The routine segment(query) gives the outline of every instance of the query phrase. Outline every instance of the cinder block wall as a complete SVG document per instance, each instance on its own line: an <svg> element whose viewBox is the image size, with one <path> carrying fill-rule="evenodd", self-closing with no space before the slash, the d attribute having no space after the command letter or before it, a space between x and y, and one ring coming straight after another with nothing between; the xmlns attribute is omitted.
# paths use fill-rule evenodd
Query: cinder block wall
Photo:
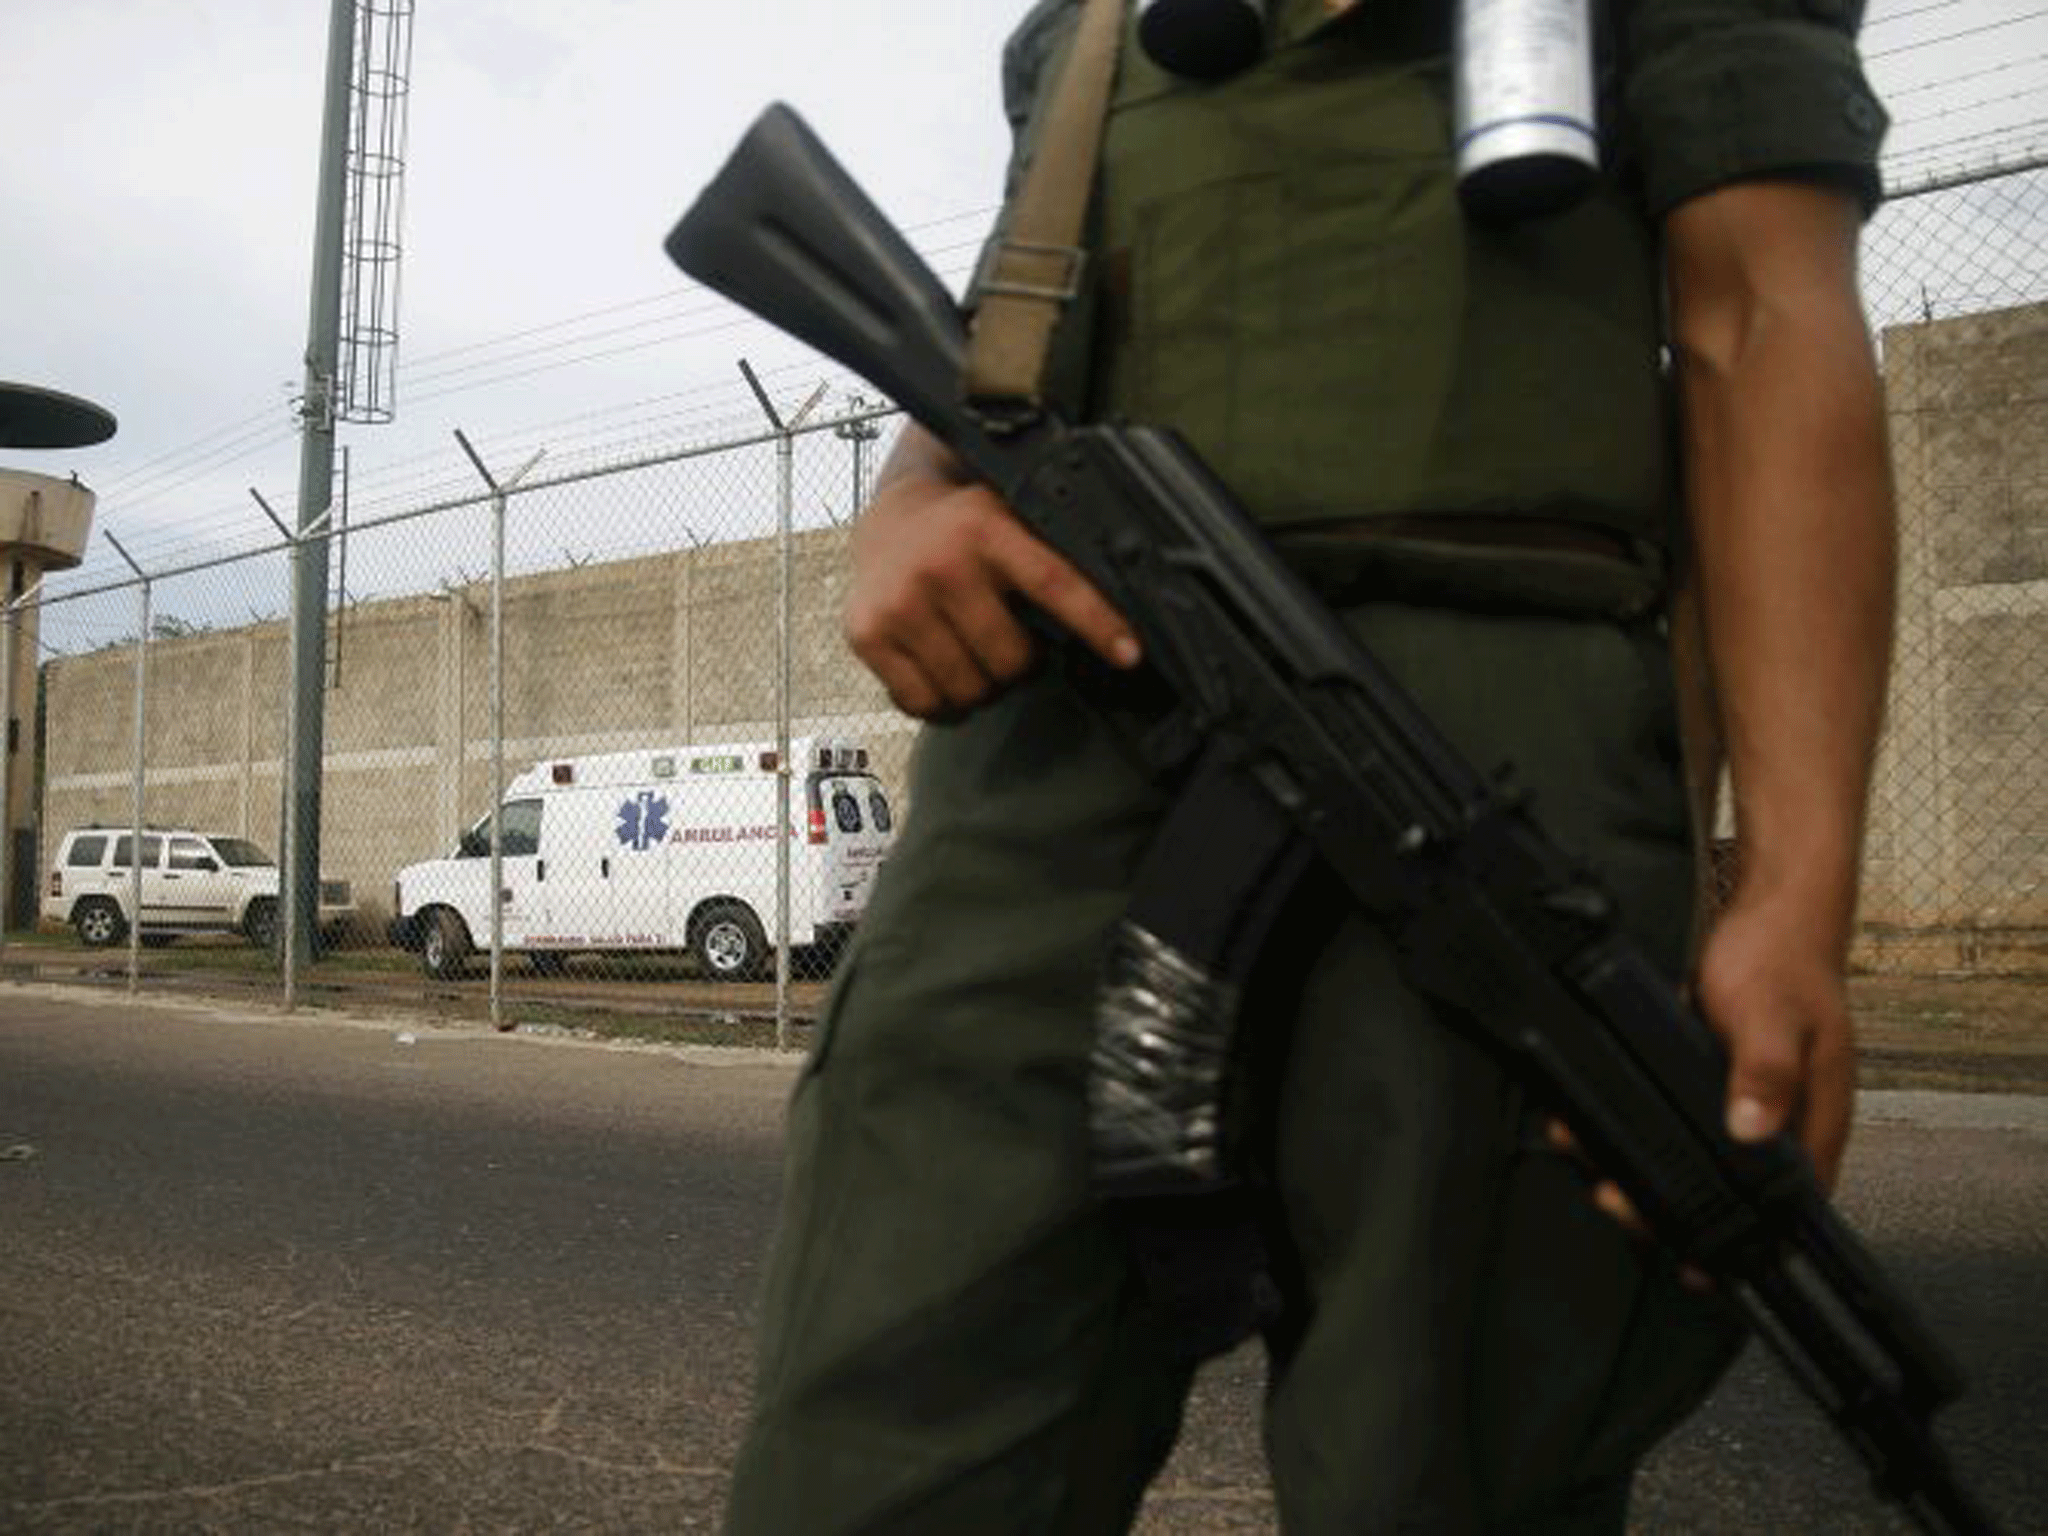
<svg viewBox="0 0 2048 1536"><path fill-rule="evenodd" d="M1922 931L2048 925L2048 534L2048 305L1888 330L1883 347L1902 522L1902 594L1897 667L1870 831L1864 919L1875 926ZM761 539L517 578L507 584L504 669L507 773L546 758L664 742L770 739L775 729L777 567L773 542ZM396 868L447 851L457 830L487 810L490 785L488 588L363 604L349 611L338 685L328 694L322 867L356 883L359 901L381 910ZM156 643L151 648L147 820L235 830L277 848L285 635L277 623ZM900 801L912 728L844 649L838 633L846 570L844 529L798 534L792 555L791 729L863 736ZM41 827L44 858L64 828L88 822L125 823L131 815L133 653L124 650L54 662L49 669L48 772Z"/></svg>
<svg viewBox="0 0 2048 1536"><path fill-rule="evenodd" d="M1895 328L1882 341L1901 526L1901 601L1887 736L1874 798L1863 908L1865 922L1909 928L2027 928L2048 924L2048 632L2048 406L2040 382L2048 373L2048 304Z"/></svg>

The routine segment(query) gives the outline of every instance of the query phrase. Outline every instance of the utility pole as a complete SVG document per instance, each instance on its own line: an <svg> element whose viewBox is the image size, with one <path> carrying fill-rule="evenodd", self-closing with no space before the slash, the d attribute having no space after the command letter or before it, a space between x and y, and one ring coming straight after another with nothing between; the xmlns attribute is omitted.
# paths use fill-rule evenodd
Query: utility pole
<svg viewBox="0 0 2048 1536"><path fill-rule="evenodd" d="M294 724L284 779L283 825L289 831L283 870L291 885L285 895L282 934L287 966L296 972L313 954L317 938L324 719L328 569L327 519L331 511L347 169L356 14L355 0L331 0L329 36L304 380L298 510L299 538L291 548L292 622L289 648Z"/></svg>

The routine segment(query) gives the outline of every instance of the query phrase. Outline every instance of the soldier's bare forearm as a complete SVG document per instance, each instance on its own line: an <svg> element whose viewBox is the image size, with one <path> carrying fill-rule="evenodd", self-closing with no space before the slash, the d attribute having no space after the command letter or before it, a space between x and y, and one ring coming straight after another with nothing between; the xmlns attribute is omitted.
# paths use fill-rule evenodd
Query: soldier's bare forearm
<svg viewBox="0 0 2048 1536"><path fill-rule="evenodd" d="M1727 190L1681 208L1671 220L1673 310L1686 434L1688 493L1711 650L1721 701L1746 886L1797 901L1836 950L1849 942L1865 801L1888 673L1895 559L1892 495L1879 384L1855 286L1856 207L1846 195L1811 187L1762 184Z"/></svg>

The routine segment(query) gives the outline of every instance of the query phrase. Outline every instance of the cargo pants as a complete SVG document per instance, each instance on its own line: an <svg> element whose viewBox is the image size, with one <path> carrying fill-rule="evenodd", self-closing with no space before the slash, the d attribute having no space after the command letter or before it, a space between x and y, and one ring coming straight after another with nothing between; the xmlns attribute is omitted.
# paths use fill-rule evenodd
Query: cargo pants
<svg viewBox="0 0 2048 1536"><path fill-rule="evenodd" d="M786 1197L764 1297L755 1407L733 1484L727 1527L738 1536L818 1536L828 1532L1089 1533L1124 1530L1173 1444L1191 1374L1088 1194L1084 1084L1097 964L1161 805L1120 744L1054 679L1037 678L960 724L926 730L915 757L911 814L842 971L792 1101ZM1273 1104L1273 1183L1304 1289L1293 1348L1271 1362L1265 1440L1282 1527L1289 1532L1620 1532L1633 1465L1710 1388L1740 1336L1726 1304L1680 1288L1667 1263L1593 1210L1583 1170L1545 1141L1540 1116L1486 1054L1401 983L1386 940L1365 920L1349 916L1303 974ZM1512 761L1555 837L1600 867L1639 937L1675 968L1683 956L1693 885L1666 652L1655 625L1376 605L1345 616L1479 766Z"/></svg>

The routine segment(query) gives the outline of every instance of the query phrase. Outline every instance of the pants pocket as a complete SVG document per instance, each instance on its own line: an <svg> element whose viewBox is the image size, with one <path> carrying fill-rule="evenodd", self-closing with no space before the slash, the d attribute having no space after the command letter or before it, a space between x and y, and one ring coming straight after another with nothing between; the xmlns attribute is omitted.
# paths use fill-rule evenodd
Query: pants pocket
<svg viewBox="0 0 2048 1536"><path fill-rule="evenodd" d="M842 956L815 1026L809 1052L798 1077L798 1089L825 1069L840 1023L848 1009L862 964L862 945L857 931Z"/></svg>
<svg viewBox="0 0 2048 1536"><path fill-rule="evenodd" d="M1489 1501L1506 1528L1542 1528L1605 1487L1620 1496L1640 1459L1705 1398L1738 1350L1746 1330L1732 1301L1683 1287L1670 1259L1625 1232L1591 1202L1591 1176L1568 1155L1544 1147L1525 1128L1521 1149L1511 1158L1499 1243L1481 1306L1484 1372L1474 1402L1480 1464L1496 1478Z"/></svg>

